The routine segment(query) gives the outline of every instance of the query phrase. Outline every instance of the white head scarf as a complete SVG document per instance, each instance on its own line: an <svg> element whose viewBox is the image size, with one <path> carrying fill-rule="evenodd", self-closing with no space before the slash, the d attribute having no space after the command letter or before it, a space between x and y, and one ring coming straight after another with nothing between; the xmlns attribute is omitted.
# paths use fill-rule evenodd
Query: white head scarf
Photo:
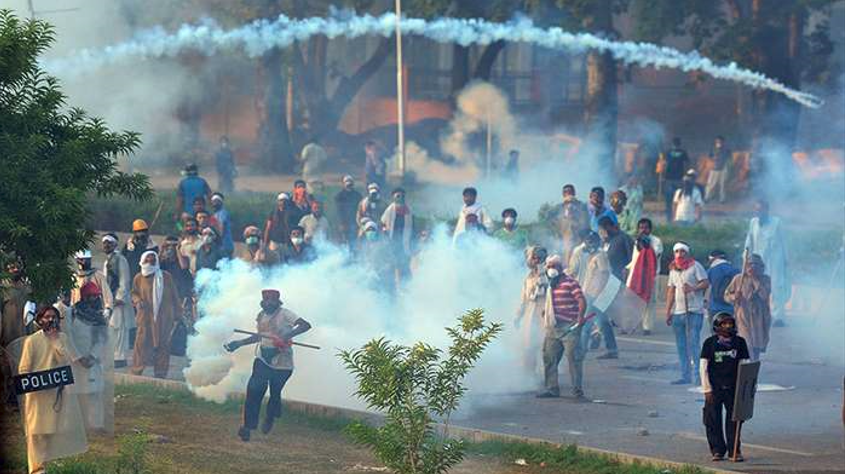
<svg viewBox="0 0 845 474"><path fill-rule="evenodd" d="M156 321L160 308L161 303L163 296L163 274L160 269L158 256L155 251L146 251L141 256L140 260L141 270L141 274L146 277L153 275L153 320ZM149 254L155 256L155 263L151 264L143 262Z"/></svg>

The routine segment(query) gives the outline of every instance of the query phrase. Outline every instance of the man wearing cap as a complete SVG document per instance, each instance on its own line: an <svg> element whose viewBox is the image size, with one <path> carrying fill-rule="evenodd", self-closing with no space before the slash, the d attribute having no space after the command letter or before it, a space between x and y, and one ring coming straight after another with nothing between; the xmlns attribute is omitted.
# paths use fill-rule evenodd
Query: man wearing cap
<svg viewBox="0 0 845 474"><path fill-rule="evenodd" d="M285 193L280 193L277 197L277 204L265 223L264 232L264 245L271 250L278 250L286 246L289 241L290 230L289 219L293 205L290 200L289 194Z"/></svg>
<svg viewBox="0 0 845 474"><path fill-rule="evenodd" d="M279 255L275 250L271 250L262 244L261 237L261 230L256 226L249 226L244 229L243 235L245 246L240 253L239 258L243 261L253 266L262 267L268 267L279 263Z"/></svg>
<svg viewBox="0 0 845 474"><path fill-rule="evenodd" d="M379 185L375 183L370 183L367 187L367 196L361 200L358 206L356 214L356 221L360 229L366 219L376 222L380 221L381 217L386 209L386 205L383 201L380 194L381 190Z"/></svg>
<svg viewBox="0 0 845 474"><path fill-rule="evenodd" d="M133 366L129 371L135 375L142 375L146 366L153 365L155 378L166 378L169 366L171 334L176 320L179 316L181 309L176 289L170 274L160 268L158 256L154 251L146 251L140 259L141 272L133 279L132 300L136 313L137 335L134 343Z"/></svg>
<svg viewBox="0 0 845 474"><path fill-rule="evenodd" d="M221 248L225 256L229 258L233 255L234 249L234 244L231 225L231 217L228 211L224 206L224 196L220 193L214 193L211 197L211 207L214 212L213 216L217 222L221 240Z"/></svg>
<svg viewBox="0 0 845 474"><path fill-rule="evenodd" d="M724 251L716 249L712 251L709 256L709 267L707 271L709 284L709 295L707 307L708 313L708 321L712 321L712 317L721 312L733 314L733 305L725 301L725 291L735 275L739 274L740 270L735 267L728 259L727 255Z"/></svg>
<svg viewBox="0 0 845 474"><path fill-rule="evenodd" d="M736 323L739 334L748 343L752 360L759 360L762 354L766 352L772 323L772 316L770 308L771 286L771 278L765 274L765 267L762 257L752 253L742 275L735 275L725 290L724 297L728 303L733 304Z"/></svg>
<svg viewBox="0 0 845 474"><path fill-rule="evenodd" d="M286 383L293 373L294 366L291 339L311 329L310 323L283 307L278 290L268 289L262 291L261 309L256 319L257 332L261 334L225 343L224 348L230 353L243 346L257 343L252 373L247 385L247 391L244 404L242 425L238 431L238 435L244 442L249 441L251 431L258 428L258 419L265 394L269 387L270 395L261 429L264 434L269 433L276 418L280 417L282 406L281 393Z"/></svg>
<svg viewBox="0 0 845 474"><path fill-rule="evenodd" d="M133 235L125 243L121 252L128 262L130 271L130 278L133 280L140 270L140 258L143 253L150 250L158 252L158 248L149 236L149 227L146 221L142 219L135 219L132 224Z"/></svg>
<svg viewBox="0 0 845 474"><path fill-rule="evenodd" d="M337 221L337 227L339 236L342 242L346 244L351 248L354 246L358 235L357 208L363 197L354 187L354 179L349 175L345 175L342 180L343 187L334 197Z"/></svg>
<svg viewBox="0 0 845 474"><path fill-rule="evenodd" d="M707 274L703 266L690 255L690 248L685 242L678 242L673 246L674 260L670 263L667 292L666 324L673 328L679 360L681 376L678 380L672 381L672 385L683 385L692 383L694 374L698 379L699 359L697 355L700 348L700 335L703 323L704 301L704 294L709 286Z"/></svg>
<svg viewBox="0 0 845 474"><path fill-rule="evenodd" d="M198 175L198 168L196 164L192 163L186 166L183 173L184 177L179 183L177 189L177 203L176 207L178 215L174 218L178 220L182 212L186 212L193 216L194 214L192 207L195 199L201 197L206 200L210 197L211 189L206 180Z"/></svg>
<svg viewBox="0 0 845 474"><path fill-rule="evenodd" d="M580 286L574 279L564 273L561 257L553 254L546 259L545 270L549 283L546 295L544 314L545 339L543 345L543 356L545 391L536 396L540 398L559 398L558 366L564 354L567 356L573 395L580 400L584 398L582 383L583 373L583 355L579 349L579 342L587 303Z"/></svg>
<svg viewBox="0 0 845 474"><path fill-rule="evenodd" d="M93 282L99 289L103 297L104 305L104 309L107 313L111 313L112 304L113 300L111 291L104 274L96 269L92 263L92 255L90 251L86 249L76 253L75 258L77 265L77 270L75 276L75 286L71 293L71 304L75 304L82 300L81 289L87 282Z"/></svg>
<svg viewBox="0 0 845 474"><path fill-rule="evenodd" d="M125 367L130 353L131 347L129 339L131 330L135 328L134 312L131 303L131 275L127 259L117 250L118 240L116 234L110 233L103 236L102 241L102 247L106 257L103 269L108 287L112 295L112 314L109 320L110 338L114 347L114 359L116 368Z"/></svg>

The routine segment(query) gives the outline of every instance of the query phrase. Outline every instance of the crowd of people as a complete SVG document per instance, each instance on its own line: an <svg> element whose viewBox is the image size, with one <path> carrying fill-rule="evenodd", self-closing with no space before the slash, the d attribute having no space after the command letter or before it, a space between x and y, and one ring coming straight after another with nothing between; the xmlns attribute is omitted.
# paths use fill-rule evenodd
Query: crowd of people
<svg viewBox="0 0 845 474"><path fill-rule="evenodd" d="M540 239L519 225L517 208L502 209L500 224L480 201L477 189L465 187L452 232L455 247L473 245L473 240L485 235L524 253L527 270L514 321L524 346L520 359L526 371L543 374L544 388L538 398L560 397L558 366L566 356L572 395L584 399L583 362L588 352L606 346L599 359L620 358L616 335L621 328L597 302L608 287L620 287L641 298L635 330L648 337L654 330L658 304L658 278L667 260L665 322L675 334L680 376L673 384L701 384L707 389L713 363L700 365L713 351L711 343L700 344L702 328L730 317L747 347L747 358L758 361L767 348L772 321L782 321L790 287L787 253L780 219L770 215L766 201L756 203L754 218L750 221L741 265L734 265L725 251L713 250L706 265L693 259L689 243L661 241L651 219L643 216L643 190L636 176L631 176L607 197L605 189L596 185L582 202L573 184L564 184L561 199L550 214L552 237ZM318 258L320 240L347 247L351 255L369 264L386 291L393 293L414 273L416 253L424 244L430 229L415 229L414 215L402 186L388 191L383 161L369 142L367 146L365 193L358 192L353 176L343 176L341 189L333 196L334 216L329 220L323 203L310 192L320 180L309 168L309 180L297 180L290 191L280 192L266 220L239 228L243 245L237 245L225 194L213 191L194 164L188 165L177 189L176 235L167 235L158 244L151 238L149 224L137 218L122 248L117 233L104 234L100 243L106 257L102 270L94 267L90 250L77 253L76 288L53 305L57 315L34 313L26 283L15 264L7 269L12 278L2 284L2 331L0 341L4 347L21 337L38 331L38 320L59 319L69 334L87 335L76 342L86 365L96 365L103 347L95 342L108 340L115 366L139 375L150 365L154 376L166 378L175 344L178 324L189 326L197 317L194 279L202 269L216 269L221 261L236 258L258 268L308 264ZM724 176L719 174L729 154L719 138L713 153L716 169L703 195L695 181L695 173L679 140L675 140L664 165L667 217L680 224L699 222L704 198L724 200ZM290 374L289 343L252 337L227 345L227 351L252 343L283 350L256 360L248 390L246 416L240 435L245 441L257 426L260 401L268 386L271 391L270 411L277 411L279 393ZM277 319L279 293L270 291L262 297L267 306L259 317L259 330L276 324L286 327L285 337L310 329L310 324L291 313ZM234 169L227 139L216 156L221 190L233 190ZM325 157L315 142L306 159L314 166ZM725 394L720 392L719 403L729 404ZM272 413L261 430L272 426ZM671 258L662 256L671 244Z"/></svg>

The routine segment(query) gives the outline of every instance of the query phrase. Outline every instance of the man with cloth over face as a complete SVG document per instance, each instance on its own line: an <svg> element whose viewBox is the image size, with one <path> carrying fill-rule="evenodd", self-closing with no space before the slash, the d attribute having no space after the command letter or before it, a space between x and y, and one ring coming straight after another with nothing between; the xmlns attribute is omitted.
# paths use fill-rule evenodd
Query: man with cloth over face
<svg viewBox="0 0 845 474"><path fill-rule="evenodd" d="M275 419L281 416L281 393L286 383L291 376L294 368L293 361L292 338L311 329L311 325L291 311L282 307L279 290L267 289L262 291L261 310L256 318L257 332L261 335L255 335L239 340L232 341L224 345L225 350L232 352L243 346L258 343L251 376L248 382L243 412L243 423L238 432L238 436L245 442L250 440L250 431L258 428L258 419L263 399L269 385L270 395L261 429L262 433L267 434L272 428Z"/></svg>

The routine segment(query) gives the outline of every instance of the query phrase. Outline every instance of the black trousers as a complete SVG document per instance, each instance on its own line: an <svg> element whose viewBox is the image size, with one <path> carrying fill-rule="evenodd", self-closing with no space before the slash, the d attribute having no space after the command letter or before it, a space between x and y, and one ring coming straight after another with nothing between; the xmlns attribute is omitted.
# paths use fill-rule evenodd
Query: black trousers
<svg viewBox="0 0 845 474"><path fill-rule="evenodd" d="M278 418L281 414L282 403L281 398L281 393L286 383L292 374L292 370L282 370L270 368L262 361L256 358L253 365L252 373L247 385L247 390L243 413L243 426L251 430L257 429L261 405L269 385L270 397L265 412L265 417L271 417Z"/></svg>
<svg viewBox="0 0 845 474"><path fill-rule="evenodd" d="M711 453L714 454L732 456L736 431L736 422L732 421L734 396L736 391L732 389L721 389L713 387L713 403L705 403L703 410L703 422L706 428L706 434ZM723 413L722 408L724 405L724 433L723 430ZM737 446L739 452L741 452L739 444Z"/></svg>

